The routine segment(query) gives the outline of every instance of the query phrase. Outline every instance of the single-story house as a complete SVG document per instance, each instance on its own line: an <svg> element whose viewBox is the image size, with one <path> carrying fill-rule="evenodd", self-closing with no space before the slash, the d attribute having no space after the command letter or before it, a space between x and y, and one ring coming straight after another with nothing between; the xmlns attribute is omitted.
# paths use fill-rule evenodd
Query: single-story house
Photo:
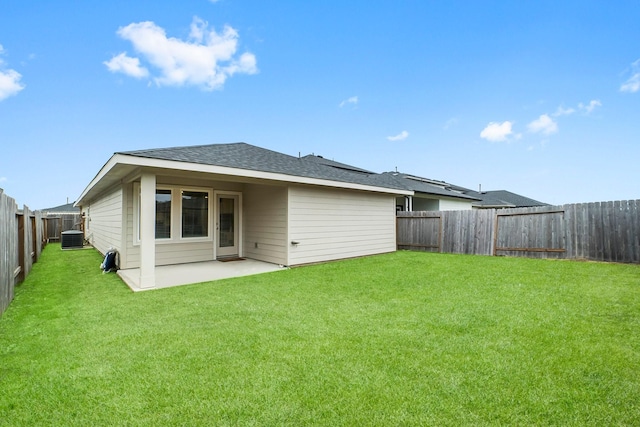
<svg viewBox="0 0 640 427"><path fill-rule="evenodd" d="M412 195L413 191L398 183L396 179L314 156L294 157L244 143L232 143L119 152L111 157L84 190L75 204L84 213L85 239L104 254L111 248L119 251L120 269L139 269L140 288L154 288L156 266L242 257L289 266L396 251L396 231L395 224L396 198Z"/></svg>
<svg viewBox="0 0 640 427"><path fill-rule="evenodd" d="M435 211L480 209L497 208L508 208L542 206L548 206L548 204L514 193L505 190L487 191L476 191L446 182L398 172L385 172L384 174L399 181L398 185L402 185L406 188L413 191L413 195L398 196L396 202L397 211Z"/></svg>
<svg viewBox="0 0 640 427"><path fill-rule="evenodd" d="M465 194L475 197L477 197L481 200L473 203L474 209L488 209L493 208L497 209L508 208L536 207L541 206L551 206L547 203L542 202L505 190L477 191L465 189Z"/></svg>
<svg viewBox="0 0 640 427"><path fill-rule="evenodd" d="M452 185L445 182L435 180L398 172L385 172L384 175L397 180L399 184L413 191L413 195L398 196L396 202L396 207L397 211L434 211L457 210L471 210L473 207L473 203L478 202L479 198L465 194L460 190L455 189Z"/></svg>
<svg viewBox="0 0 640 427"><path fill-rule="evenodd" d="M73 202L49 208L41 209L40 210L43 214L48 216L63 215L75 215L81 213L79 208L75 206Z"/></svg>

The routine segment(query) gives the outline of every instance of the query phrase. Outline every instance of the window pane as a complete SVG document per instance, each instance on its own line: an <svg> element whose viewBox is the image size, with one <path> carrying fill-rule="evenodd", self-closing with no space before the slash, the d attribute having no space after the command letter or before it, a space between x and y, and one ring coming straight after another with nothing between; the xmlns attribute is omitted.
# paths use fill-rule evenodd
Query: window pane
<svg viewBox="0 0 640 427"><path fill-rule="evenodd" d="M171 238L171 190L156 190L156 214L155 235L156 239Z"/></svg>
<svg viewBox="0 0 640 427"><path fill-rule="evenodd" d="M208 192L186 191L182 191L182 237L208 237Z"/></svg>
<svg viewBox="0 0 640 427"><path fill-rule="evenodd" d="M235 235L234 230L235 225L234 222L234 199L230 198L219 198L219 216L220 214L219 223L219 247L231 247L235 245L234 240Z"/></svg>

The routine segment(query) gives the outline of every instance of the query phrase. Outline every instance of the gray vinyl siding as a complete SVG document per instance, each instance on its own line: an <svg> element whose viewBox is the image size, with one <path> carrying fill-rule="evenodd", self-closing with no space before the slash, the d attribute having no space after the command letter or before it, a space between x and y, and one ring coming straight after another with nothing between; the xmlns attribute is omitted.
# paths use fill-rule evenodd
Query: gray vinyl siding
<svg viewBox="0 0 640 427"><path fill-rule="evenodd" d="M102 197L91 202L88 206L82 208L87 218L85 234L87 239L98 251L104 254L111 248L120 250L122 241L122 218L123 194L122 187L118 187L106 193Z"/></svg>
<svg viewBox="0 0 640 427"><path fill-rule="evenodd" d="M440 201L439 210L443 211L454 210L472 210L472 201L456 200L444 199Z"/></svg>
<svg viewBox="0 0 640 427"><path fill-rule="evenodd" d="M277 264L287 264L287 188L279 186L251 185L246 185L243 196L244 208L244 256L254 259Z"/></svg>
<svg viewBox="0 0 640 427"><path fill-rule="evenodd" d="M391 195L347 190L321 189L313 187L291 186L289 190L289 240L298 244L289 244L289 265L295 265L346 258L390 252L396 249L395 232L395 196Z"/></svg>
<svg viewBox="0 0 640 427"><path fill-rule="evenodd" d="M206 242L188 242L180 243L156 244L156 265L168 265L194 262L213 261L213 244L210 240Z"/></svg>

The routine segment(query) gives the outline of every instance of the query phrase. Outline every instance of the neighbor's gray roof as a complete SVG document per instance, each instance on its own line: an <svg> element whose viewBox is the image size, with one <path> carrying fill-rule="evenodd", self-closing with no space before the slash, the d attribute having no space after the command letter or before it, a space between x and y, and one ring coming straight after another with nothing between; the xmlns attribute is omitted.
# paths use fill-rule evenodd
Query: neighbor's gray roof
<svg viewBox="0 0 640 427"><path fill-rule="evenodd" d="M218 166L312 178L351 183L394 189L407 190L406 186L385 174L377 174L357 168L313 156L297 157L292 156L244 143L238 143L220 144L140 150L115 153L119 154L139 157Z"/></svg>
<svg viewBox="0 0 640 427"><path fill-rule="evenodd" d="M443 181L437 181L398 172L386 172L382 174L386 175L403 183L407 189L412 190L416 193L420 193L432 195L445 196L473 201L481 200L479 198L471 195L463 194L458 191L454 191L454 186Z"/></svg>
<svg viewBox="0 0 640 427"><path fill-rule="evenodd" d="M69 203L62 205L58 206L49 208L41 209L42 212L51 213L80 213L80 209L78 207L74 207L74 203Z"/></svg>
<svg viewBox="0 0 640 427"><path fill-rule="evenodd" d="M509 191L503 190L488 191L479 193L468 189L468 194L476 195L477 197L482 198L480 202L475 203L476 206L481 207L526 207L545 206L549 206L547 203L541 202Z"/></svg>
<svg viewBox="0 0 640 427"><path fill-rule="evenodd" d="M302 157L303 160L311 161L315 162L340 169L358 172L370 174L374 174L374 172L357 167L338 162L324 158L323 156L311 154L312 155L307 155Z"/></svg>
<svg viewBox="0 0 640 427"><path fill-rule="evenodd" d="M403 181L407 188L414 191L418 195L419 193L453 197L472 201L474 206L481 208L502 208L523 207L548 206L548 204L514 193L504 190L479 192L442 181L425 178L398 172L387 172L382 175L390 175Z"/></svg>

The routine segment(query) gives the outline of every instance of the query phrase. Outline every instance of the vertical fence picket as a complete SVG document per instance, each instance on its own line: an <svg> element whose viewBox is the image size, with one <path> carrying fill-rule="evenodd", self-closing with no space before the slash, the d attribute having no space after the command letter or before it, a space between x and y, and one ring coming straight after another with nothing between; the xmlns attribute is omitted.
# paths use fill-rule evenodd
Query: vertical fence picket
<svg viewBox="0 0 640 427"><path fill-rule="evenodd" d="M17 215L17 206L15 200L8 196L0 188L0 315L4 312L14 297L15 276L18 265L18 238Z"/></svg>
<svg viewBox="0 0 640 427"><path fill-rule="evenodd" d="M24 279L31 269L33 263L37 261L46 242L45 233L45 224L40 211L31 211L26 206L20 211L14 199L8 196L0 188L0 315L4 312L14 298L14 291L15 285Z"/></svg>
<svg viewBox="0 0 640 427"><path fill-rule="evenodd" d="M616 262L640 262L640 200L588 203L530 208L427 212L400 212L398 223L398 249L415 248L425 250L429 246L442 252L470 254L520 256L547 258L583 259Z"/></svg>

